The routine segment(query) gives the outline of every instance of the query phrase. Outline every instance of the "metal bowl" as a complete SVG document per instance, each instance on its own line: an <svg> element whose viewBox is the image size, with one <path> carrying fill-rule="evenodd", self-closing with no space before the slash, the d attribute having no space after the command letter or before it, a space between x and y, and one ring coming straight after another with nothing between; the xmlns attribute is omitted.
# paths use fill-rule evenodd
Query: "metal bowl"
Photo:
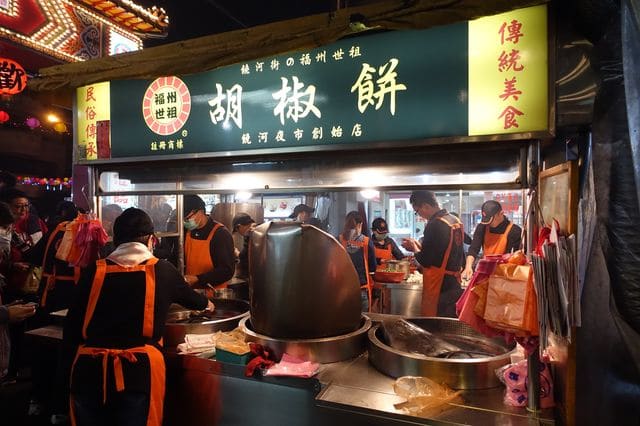
<svg viewBox="0 0 640 426"><path fill-rule="evenodd" d="M359 329L350 333L331 337L307 339L279 339L259 334L253 330L250 317L241 318L240 327L247 337L247 341L259 343L273 351L277 359L281 358L284 353L294 356L305 361L311 361L321 363L329 363L347 360L355 357L363 352L366 347L366 334L371 326L371 320L367 317L362 315Z"/></svg>
<svg viewBox="0 0 640 426"><path fill-rule="evenodd" d="M368 332L369 348L369 360L374 367L384 374L395 378L403 376L425 376L437 382L443 382L455 389L482 389L496 387L502 385L496 376L495 370L509 363L516 343L506 344L502 338L488 338L478 333L465 323L456 319L442 318L421 317L405 319L422 328L448 340L458 343L472 342L485 348L489 352L496 355L478 358L446 359L422 356L398 350L389 346L385 340L381 324L374 325Z"/></svg>
<svg viewBox="0 0 640 426"><path fill-rule="evenodd" d="M199 311L191 311L184 308L179 305L172 305L169 312L167 320L165 324L164 339L164 345L168 347L175 346L184 342L184 338L186 334L204 334L213 333L219 331L228 331L237 327L241 319L249 315L249 303L243 300L227 299L211 299L216 307L215 311L210 314L203 314Z"/></svg>

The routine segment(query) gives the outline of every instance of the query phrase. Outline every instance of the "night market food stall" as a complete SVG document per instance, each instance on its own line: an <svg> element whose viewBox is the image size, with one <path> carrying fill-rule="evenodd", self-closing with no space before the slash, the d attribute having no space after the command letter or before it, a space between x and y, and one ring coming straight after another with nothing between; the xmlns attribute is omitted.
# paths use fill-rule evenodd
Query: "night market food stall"
<svg viewBox="0 0 640 426"><path fill-rule="evenodd" d="M364 202L368 215L389 214L389 208L413 189L433 188L445 197L452 210L466 211L474 191L495 192L511 199L521 220L525 212L526 189L536 185L540 141L553 135L553 91L549 81L547 7L542 5L489 17L422 30L386 32L371 31L317 47L261 57L199 73L143 79L96 82L76 88L76 163L89 167L89 192L99 216L110 222L104 212L114 206L137 206L150 212L162 237L182 239L182 195L199 193L210 206L244 202L262 205L265 218L273 200L281 210L291 209L293 200L317 206L320 198L330 198L332 207L323 219L332 233L336 235L345 212ZM168 377L177 389L219 389L223 407L217 414L223 423L246 416L296 424L320 424L347 417L353 422L395 424L428 421L405 415L392 405L398 398L389 395L392 379L374 369L363 354L351 359L330 359L315 380L245 379L239 366L193 357L170 357ZM463 423L482 418L489 422L507 418L514 424L529 422L527 411L502 407L502 389L471 389L464 394L466 403L430 420ZM200 415L221 402L209 400L183 411L184 396L168 387L168 421L204 422ZM258 398L271 409L242 412L243 403ZM380 193L368 205L359 192L371 187ZM552 414L547 410L531 414L552 423ZM365 316L360 326L368 329L370 319ZM473 216L463 219L473 226ZM291 410L283 419L285 405ZM408 236L419 233L409 228Z"/></svg>

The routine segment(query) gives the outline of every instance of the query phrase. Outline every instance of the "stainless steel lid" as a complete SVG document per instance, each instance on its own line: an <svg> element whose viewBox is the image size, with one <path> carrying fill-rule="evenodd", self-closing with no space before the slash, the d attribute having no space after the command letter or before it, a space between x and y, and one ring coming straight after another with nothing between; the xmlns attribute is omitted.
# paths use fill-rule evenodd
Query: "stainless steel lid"
<svg viewBox="0 0 640 426"><path fill-rule="evenodd" d="M251 236L249 252L251 319L252 325L257 333L278 338L321 338L349 333L359 328L361 311L360 290L358 275L348 254L336 239L315 227L295 222L271 222L256 227Z"/></svg>

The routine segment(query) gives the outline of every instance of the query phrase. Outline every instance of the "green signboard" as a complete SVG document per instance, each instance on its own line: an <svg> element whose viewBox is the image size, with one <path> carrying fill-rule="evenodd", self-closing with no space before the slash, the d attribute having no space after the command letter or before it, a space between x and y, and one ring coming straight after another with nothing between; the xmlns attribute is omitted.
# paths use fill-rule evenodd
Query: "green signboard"
<svg viewBox="0 0 640 426"><path fill-rule="evenodd" d="M546 26L540 43L523 16L505 14L490 18L417 31L395 31L350 38L319 48L258 59L193 75L163 77L153 80L114 81L78 88L78 143L85 146L85 159L122 158L176 155L230 153L251 150L362 144L380 141L401 144L402 140L473 135L482 132L503 133L546 129ZM532 89L519 90L518 79L543 73L545 87L534 87L539 83L530 77ZM518 105L525 103L530 110L542 111L544 120L527 123L528 111ZM525 54L515 49L526 42L535 54ZM531 8L546 20L546 8ZM474 117L488 117L471 121L469 110L475 110ZM544 99L537 99L535 92L545 93ZM483 69L482 74L474 73L473 67ZM501 93L502 86L508 87L510 92ZM482 52L491 47L490 55Z"/></svg>

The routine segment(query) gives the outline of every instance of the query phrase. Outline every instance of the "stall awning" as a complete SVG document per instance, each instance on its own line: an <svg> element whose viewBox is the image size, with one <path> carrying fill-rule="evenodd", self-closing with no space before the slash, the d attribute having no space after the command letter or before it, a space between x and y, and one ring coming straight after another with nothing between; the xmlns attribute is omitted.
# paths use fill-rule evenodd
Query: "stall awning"
<svg viewBox="0 0 640 426"><path fill-rule="evenodd" d="M418 29L464 21L548 2L548 0L499 0L488 2L484 0L435 1L431 0L420 0L409 2L402 0L392 0L363 6L341 9L335 12L304 17L185 41L148 49L138 52L90 61L40 69L40 75L29 82L32 90L50 90L74 88L97 82L124 79L149 79L167 75L181 75L209 70L255 58L303 49L315 48L358 33L362 30ZM365 25L354 25L356 21Z"/></svg>

